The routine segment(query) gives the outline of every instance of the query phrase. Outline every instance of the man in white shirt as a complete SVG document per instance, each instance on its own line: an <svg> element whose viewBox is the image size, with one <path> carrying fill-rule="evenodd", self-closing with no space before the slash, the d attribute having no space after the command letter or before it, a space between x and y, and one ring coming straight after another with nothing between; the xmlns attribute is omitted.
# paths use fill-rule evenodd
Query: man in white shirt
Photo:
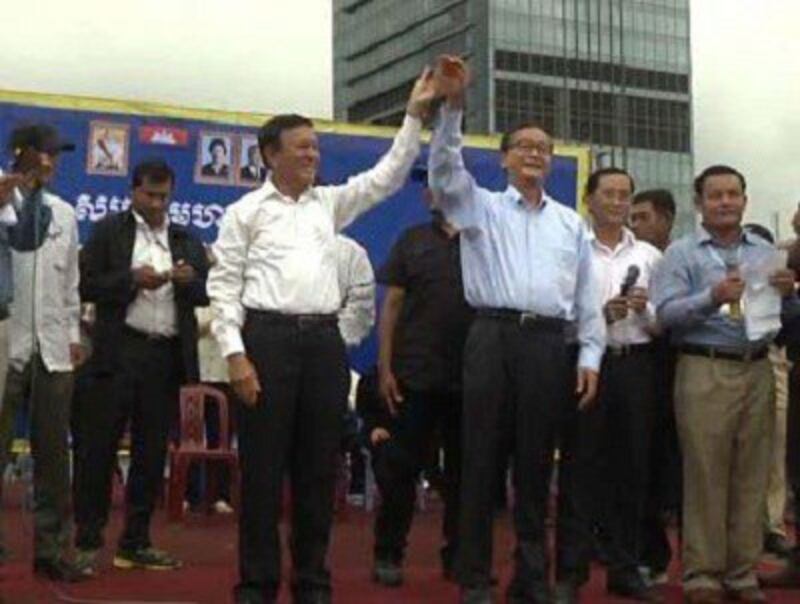
<svg viewBox="0 0 800 604"><path fill-rule="evenodd" d="M593 233L592 248L593 263L601 284L601 301L607 324L607 346L601 367L598 405L592 411L582 449L586 457L586 476L600 492L586 501L599 508L599 519L608 543L607 589L610 594L642 601L660 601L660 595L644 582L638 571L643 543L642 532L649 475L653 432L658 404L655 375L658 370L652 338L656 325L654 310L648 299L648 287L653 270L662 255L655 247L636 238L626 227L630 211L634 182L625 170L611 167L595 171L589 178L586 189L586 200L592 220Z"/></svg>
<svg viewBox="0 0 800 604"><path fill-rule="evenodd" d="M111 476L120 440L129 421L131 436L131 464L127 482L125 523L113 562L115 568L163 570L178 568L181 563L167 552L152 547L149 525L162 484L168 436L177 412L179 386L198 381L196 306L206 305L205 282L208 261L201 241L187 229L170 221L167 212L176 177L167 163L159 159L140 162L133 170L131 210L111 215L96 225L81 253L81 299L96 304L96 319L93 335L93 355L88 366L89 400L81 400L82 418L75 420L83 431L79 440L83 445L76 450L75 493L76 545L81 566L94 574L97 553L103 544L103 531L108 520L111 492Z"/></svg>
<svg viewBox="0 0 800 604"><path fill-rule="evenodd" d="M11 145L18 168L24 157L28 165L17 170L27 176L14 193L14 205L38 208L34 222L44 221L48 225L30 245L13 246L12 263L14 282L8 329L9 367L0 415L0 476L5 468L13 439L14 420L20 407L27 403L29 407L31 449L34 461L34 573L56 581L73 581L82 578L80 572L65 557L69 533L70 494L68 437L74 368L83 362L85 354L80 342L79 326L80 304L78 289L78 229L73 207L46 188L54 176L58 152L75 148L60 141L54 129L43 125L19 127L11 134ZM34 233L40 231L39 224L31 224Z"/></svg>
<svg viewBox="0 0 800 604"><path fill-rule="evenodd" d="M330 579L326 561L331 523L336 461L349 382L344 343L339 332L337 315L341 302L338 280L335 234L376 203L390 196L403 185L420 147L421 118L436 93L432 73L426 69L411 92L403 125L389 150L375 167L337 186L313 186L320 158L318 140L311 121L298 115L279 115L267 122L259 132L259 146L272 175L263 186L227 208L214 249L218 261L209 275L208 291L214 315L212 328L228 361L231 383L244 404L240 412L240 451L242 467L242 506L239 536L240 582L236 589L237 603L275 602L279 588L281 568L278 523L283 481L288 471L292 488L292 538L294 603L330 603Z"/></svg>

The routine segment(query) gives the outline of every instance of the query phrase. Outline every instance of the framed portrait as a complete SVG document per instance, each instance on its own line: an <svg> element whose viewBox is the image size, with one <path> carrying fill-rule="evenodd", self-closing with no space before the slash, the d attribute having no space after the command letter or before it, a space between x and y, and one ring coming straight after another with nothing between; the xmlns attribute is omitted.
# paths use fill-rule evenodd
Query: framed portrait
<svg viewBox="0 0 800 604"><path fill-rule="evenodd" d="M89 135L87 146L86 170L88 174L125 177L128 173L129 163L129 124L117 123L96 120L90 122Z"/></svg>
<svg viewBox="0 0 800 604"><path fill-rule="evenodd" d="M234 156L236 137L231 133L212 131L201 131L198 136L198 143L195 170L195 182L222 185L232 184L234 180L235 164L233 160Z"/></svg>
<svg viewBox="0 0 800 604"><path fill-rule="evenodd" d="M237 184L242 186L255 187L260 186L264 181L267 171L262 159L258 143L257 136L247 134L239 137L239 141L236 164L237 172Z"/></svg>

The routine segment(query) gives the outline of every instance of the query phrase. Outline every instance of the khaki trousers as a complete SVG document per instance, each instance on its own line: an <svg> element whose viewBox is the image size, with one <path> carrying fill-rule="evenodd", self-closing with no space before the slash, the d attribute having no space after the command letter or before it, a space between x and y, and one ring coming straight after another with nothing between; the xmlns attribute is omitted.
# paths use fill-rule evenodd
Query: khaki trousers
<svg viewBox="0 0 800 604"><path fill-rule="evenodd" d="M784 517L787 498L786 457L787 421L788 397L788 375L790 364L786 357L785 348L771 347L769 358L772 364L776 387L775 394L774 425L766 499L765 533L786 536Z"/></svg>
<svg viewBox="0 0 800 604"><path fill-rule="evenodd" d="M739 590L757 585L755 570L763 545L763 519L774 415L774 376L768 358L748 363L681 354L678 360L675 388L676 421L683 454L684 497L683 512L683 550L684 590L703 588Z"/></svg>

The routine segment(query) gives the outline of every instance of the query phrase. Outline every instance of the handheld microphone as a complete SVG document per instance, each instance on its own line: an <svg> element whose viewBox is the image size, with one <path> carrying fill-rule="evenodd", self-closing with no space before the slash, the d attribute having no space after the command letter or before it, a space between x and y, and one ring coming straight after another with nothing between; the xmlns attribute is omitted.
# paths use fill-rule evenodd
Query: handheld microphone
<svg viewBox="0 0 800 604"><path fill-rule="evenodd" d="M733 258L729 258L725 260L726 276L731 277L739 276L739 261ZM738 301L728 303L729 311L729 315L731 319L738 320L742 320L742 310L740 301Z"/></svg>
<svg viewBox="0 0 800 604"><path fill-rule="evenodd" d="M621 296L627 296L629 291L636 283L641 273L640 268L636 265L630 265L627 270L625 277L621 286L620 293Z"/></svg>

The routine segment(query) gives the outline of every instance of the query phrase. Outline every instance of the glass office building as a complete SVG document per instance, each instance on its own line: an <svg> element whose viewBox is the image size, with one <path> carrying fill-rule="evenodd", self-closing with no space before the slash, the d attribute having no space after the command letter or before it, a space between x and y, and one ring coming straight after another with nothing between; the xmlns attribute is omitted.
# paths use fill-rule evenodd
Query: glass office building
<svg viewBox="0 0 800 604"><path fill-rule="evenodd" d="M334 0L334 100L337 120L397 125L402 118L406 97L421 67L443 52L464 55L470 62L474 78L468 94L466 129L472 133L499 132L520 121L538 121L560 140L591 145L597 166L613 165L627 168L637 179L638 189L658 187L672 189L679 204L679 228L685 229L692 223L691 184L693 176L689 0Z"/></svg>

